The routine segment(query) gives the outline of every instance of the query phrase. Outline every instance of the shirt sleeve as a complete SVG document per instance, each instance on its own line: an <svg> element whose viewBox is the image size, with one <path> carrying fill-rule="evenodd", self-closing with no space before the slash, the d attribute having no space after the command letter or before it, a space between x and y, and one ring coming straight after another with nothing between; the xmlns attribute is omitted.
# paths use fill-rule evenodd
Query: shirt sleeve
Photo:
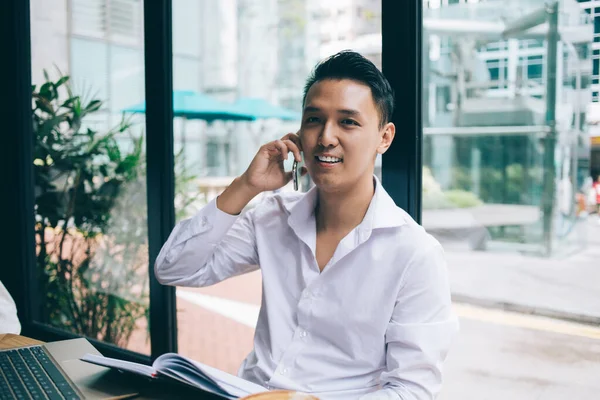
<svg viewBox="0 0 600 400"><path fill-rule="evenodd" d="M433 248L429 246L418 251L411 261L404 276L393 313L386 332L386 341L387 351L386 358L387 370L380 376L381 390L365 396L361 400L391 399L412 400L432 400L440 393L442 382L442 366L452 342L458 331L458 321L451 308L450 290L446 264L442 247L436 242Z"/></svg>
<svg viewBox="0 0 600 400"><path fill-rule="evenodd" d="M15 334L20 334L21 328L17 313L16 305L12 297L0 280L0 334L6 334L10 333Z"/></svg>
<svg viewBox="0 0 600 400"><path fill-rule="evenodd" d="M239 216L230 215L218 209L215 198L202 209L192 218L182 221L176 225L160 252L154 267L156 277L160 284L178 286L193 286L198 287L211 285L228 278L258 269L258 255L256 247L254 226L252 218L253 210L246 212Z"/></svg>

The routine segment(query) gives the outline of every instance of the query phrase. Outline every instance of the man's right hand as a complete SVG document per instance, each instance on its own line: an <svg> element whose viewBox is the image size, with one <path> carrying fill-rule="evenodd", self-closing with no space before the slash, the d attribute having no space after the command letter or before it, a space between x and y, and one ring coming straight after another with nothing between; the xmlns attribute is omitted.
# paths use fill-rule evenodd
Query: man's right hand
<svg viewBox="0 0 600 400"><path fill-rule="evenodd" d="M257 153L246 171L239 177L235 179L232 183L217 199L217 207L224 212L233 215L239 214L248 203L256 196L262 192L276 190L286 185L292 178L292 172L285 172L283 163L288 157L288 153L292 152L296 161L301 162L301 143L298 135L294 133L289 133L282 138L268 143L262 146Z"/></svg>
<svg viewBox="0 0 600 400"><path fill-rule="evenodd" d="M292 152L294 157L297 162L302 162L300 140L298 135L294 133L289 133L281 139L270 142L261 147L248 168L241 177L242 181L246 184L249 190L257 194L278 189L286 185L292 178L292 173L284 171L284 160L288 160L288 153Z"/></svg>

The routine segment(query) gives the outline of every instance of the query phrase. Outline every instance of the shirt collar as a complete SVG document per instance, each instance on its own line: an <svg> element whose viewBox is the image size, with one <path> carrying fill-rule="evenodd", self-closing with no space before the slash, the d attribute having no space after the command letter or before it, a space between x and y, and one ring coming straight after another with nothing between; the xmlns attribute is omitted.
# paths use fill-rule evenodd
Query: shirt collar
<svg viewBox="0 0 600 400"><path fill-rule="evenodd" d="M375 193L363 220L363 222L358 226L363 226L364 229L370 230L384 228L392 228L399 227L407 223L406 215L408 215L400 208L395 203L391 197L383 187L377 176L374 176L375 188Z"/></svg>
<svg viewBox="0 0 600 400"><path fill-rule="evenodd" d="M381 184L378 178L374 175L375 192L363 221L359 224L358 228L369 232L374 229L399 227L407 223L407 214L400 208L396 204ZM305 195L301 196L294 200L286 203L285 206L289 214L288 224L298 233L306 229L314 228L314 221L313 217L317 199L317 188L313 186Z"/></svg>

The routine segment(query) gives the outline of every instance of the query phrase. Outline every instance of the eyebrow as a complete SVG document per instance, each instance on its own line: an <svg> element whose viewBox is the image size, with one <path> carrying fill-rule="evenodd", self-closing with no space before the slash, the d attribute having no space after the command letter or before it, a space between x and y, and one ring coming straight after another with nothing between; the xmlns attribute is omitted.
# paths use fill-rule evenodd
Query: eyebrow
<svg viewBox="0 0 600 400"><path fill-rule="evenodd" d="M351 116L359 116L360 114L361 113L357 110L351 109L340 109L336 112L343 114ZM320 112L321 110L320 108L313 106L308 106L304 108L304 113L311 112Z"/></svg>

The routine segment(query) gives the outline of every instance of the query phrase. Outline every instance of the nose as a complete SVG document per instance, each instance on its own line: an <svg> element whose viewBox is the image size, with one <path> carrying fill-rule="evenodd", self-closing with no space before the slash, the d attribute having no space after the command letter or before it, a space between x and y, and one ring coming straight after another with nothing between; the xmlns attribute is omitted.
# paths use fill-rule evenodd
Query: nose
<svg viewBox="0 0 600 400"><path fill-rule="evenodd" d="M319 139L320 145L325 148L336 147L338 143L337 133L335 128L332 123L326 123L323 127Z"/></svg>

